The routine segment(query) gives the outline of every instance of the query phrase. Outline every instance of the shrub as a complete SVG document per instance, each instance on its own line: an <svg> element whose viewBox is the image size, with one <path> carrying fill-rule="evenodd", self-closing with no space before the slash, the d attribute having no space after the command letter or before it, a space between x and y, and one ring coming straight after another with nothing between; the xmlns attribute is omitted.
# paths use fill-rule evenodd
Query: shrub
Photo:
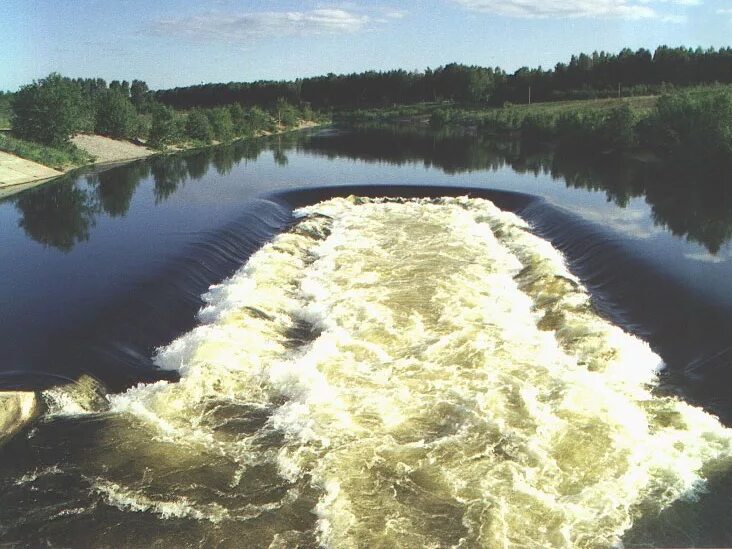
<svg viewBox="0 0 732 549"><path fill-rule="evenodd" d="M525 116L521 123L521 130L525 137L537 139L545 139L553 137L558 132L556 115L545 113L532 113Z"/></svg>
<svg viewBox="0 0 732 549"><path fill-rule="evenodd" d="M205 113L197 109L190 112L186 121L185 133L189 138L207 143L211 142L213 138L213 131L208 118Z"/></svg>
<svg viewBox="0 0 732 549"><path fill-rule="evenodd" d="M658 101L655 111L643 127L643 137L646 144L660 149L665 153L692 158L701 162L723 160L732 158L732 92L719 91L692 93L676 93L662 96Z"/></svg>
<svg viewBox="0 0 732 549"><path fill-rule="evenodd" d="M20 138L50 145L61 145L66 143L72 134L80 129L85 118L84 103L80 88L69 80L54 73L45 78L23 87L16 94L12 102L12 118L11 122L13 133Z"/></svg>
<svg viewBox="0 0 732 549"><path fill-rule="evenodd" d="M316 115L310 105L307 104L302 107L301 111L301 115L304 120L308 121L312 121L316 120Z"/></svg>
<svg viewBox="0 0 732 549"><path fill-rule="evenodd" d="M439 128L445 125L450 123L455 118L455 113L453 109L447 108L442 108L438 109L435 109L430 116L430 124L432 127Z"/></svg>
<svg viewBox="0 0 732 549"><path fill-rule="evenodd" d="M607 113L606 117L600 129L599 139L606 145L611 147L620 149L631 147L636 144L636 126L637 120L631 108L627 105L623 105L613 109Z"/></svg>
<svg viewBox="0 0 732 549"><path fill-rule="evenodd" d="M556 134L564 145L568 145L580 148L596 148L604 146L603 139L603 129L605 120L605 116L602 112L594 110L586 110L584 111L573 111L561 114L557 119L555 128Z"/></svg>

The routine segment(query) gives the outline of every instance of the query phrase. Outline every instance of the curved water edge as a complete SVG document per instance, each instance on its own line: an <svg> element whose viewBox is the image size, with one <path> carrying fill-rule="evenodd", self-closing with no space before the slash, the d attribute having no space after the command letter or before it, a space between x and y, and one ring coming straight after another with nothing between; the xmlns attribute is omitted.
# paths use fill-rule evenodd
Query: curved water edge
<svg viewBox="0 0 732 549"><path fill-rule="evenodd" d="M466 193L466 188L339 188L302 190L270 196L268 202L297 209L322 199L328 202L303 208L293 226L254 254L234 276L209 291L200 314L202 324L159 351L155 364L182 375L180 383L156 382L109 397L114 414L98 416L104 427L102 450L85 458L84 481L103 503L122 511L147 511L161 518L210 522L224 538L243 528L241 521L262 520L270 539L344 546L359 542L433 545L490 544L508 541L550 546L614 544L639 513L652 513L698 491L707 475L723 472L729 463L729 433L713 417L653 390L661 359L640 342L596 315L585 290L550 244L530 234L524 222L502 209L536 213L549 206L527 195L470 190L475 198L439 199ZM61 388L43 393L51 414L63 422L111 404L88 396L99 389L92 382L76 396ZM110 464L106 448L129 448L166 459L151 466L149 478L137 479ZM202 478L179 471L181 462L201 471L202 459L214 461ZM395 200L332 200L353 193L372 196L397 195ZM266 479L266 499L260 502L253 475ZM38 469L24 474L57 479L61 472ZM606 312L619 319L624 311L606 301ZM307 514L314 506L320 519L313 525ZM228 490L218 481L206 483L219 475L228 478ZM154 479L183 475L171 485ZM421 192L433 200L404 200Z"/></svg>

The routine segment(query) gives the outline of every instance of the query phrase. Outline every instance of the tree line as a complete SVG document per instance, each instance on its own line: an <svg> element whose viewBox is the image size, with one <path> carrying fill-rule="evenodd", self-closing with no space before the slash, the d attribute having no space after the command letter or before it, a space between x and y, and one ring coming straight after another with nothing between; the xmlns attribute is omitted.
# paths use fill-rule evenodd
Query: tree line
<svg viewBox="0 0 732 549"><path fill-rule="evenodd" d="M522 107L499 109L484 113L477 122L479 129L490 134L519 131L523 139L555 142L560 146L577 150L607 150L621 151L639 147L655 151L660 156L691 169L703 169L706 165L727 172L732 168L732 89L723 88L691 88L667 93L658 98L653 109L647 110L635 109L627 101L607 109L585 107L580 103L572 109L560 110L530 107Z"/></svg>
<svg viewBox="0 0 732 549"><path fill-rule="evenodd" d="M208 144L214 141L227 142L236 138L252 136L259 132L294 127L302 120L313 120L316 115L309 107L291 104L281 97L275 98L270 104L245 107L238 103L205 108L195 107L185 112L175 111L172 107L159 102L144 81L135 80L131 82L114 80L108 83L102 79L83 78L72 79L54 73L23 87L10 98L12 134L16 138L59 148L69 147L69 140L75 133L86 132L122 139L140 139L153 146L160 147L179 142Z"/></svg>
<svg viewBox="0 0 732 549"><path fill-rule="evenodd" d="M732 48L710 49L660 46L653 52L642 48L635 51L626 48L617 54L603 52L573 56L567 63L559 63L552 69L523 67L510 74L498 67L493 68L454 63L423 71L371 71L341 75L330 74L323 76L286 81L235 82L189 86L157 91L154 95L158 101L176 108L209 107L238 103L250 105L268 104L281 97L294 104L308 104L315 108L350 108L435 101L442 101L499 106L509 103L650 94L669 88L712 83L732 83Z"/></svg>

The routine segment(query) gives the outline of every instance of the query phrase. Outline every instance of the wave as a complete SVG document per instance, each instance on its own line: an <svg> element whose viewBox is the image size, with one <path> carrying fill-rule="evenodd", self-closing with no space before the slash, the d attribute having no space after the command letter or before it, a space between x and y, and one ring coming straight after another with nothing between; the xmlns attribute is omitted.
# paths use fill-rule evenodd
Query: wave
<svg viewBox="0 0 732 549"><path fill-rule="evenodd" d="M11 391L0 393L0 444L8 440L24 427L30 423L37 415L39 411L38 400L36 393L29 391Z"/></svg>

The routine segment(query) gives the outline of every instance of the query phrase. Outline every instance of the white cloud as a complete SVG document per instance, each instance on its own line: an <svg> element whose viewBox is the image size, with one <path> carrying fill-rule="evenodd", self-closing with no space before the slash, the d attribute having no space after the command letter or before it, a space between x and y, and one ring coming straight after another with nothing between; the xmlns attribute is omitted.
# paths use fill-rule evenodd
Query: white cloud
<svg viewBox="0 0 732 549"><path fill-rule="evenodd" d="M210 12L174 19L158 20L151 29L158 35L183 37L201 41L221 41L237 43L250 43L267 37L288 36L307 36L329 34L352 33L362 30L373 23L382 23L387 19L379 19L350 10L338 8L322 8L306 11L232 13ZM403 12L394 11L382 14L384 18L393 19L403 16Z"/></svg>
<svg viewBox="0 0 732 549"><path fill-rule="evenodd" d="M634 20L647 19L660 19L666 21L681 21L681 16L671 14L659 13L652 4L675 4L683 6L699 5L702 0L452 0L468 9L476 11L491 13L504 16L527 18L585 18Z"/></svg>
<svg viewBox="0 0 732 549"><path fill-rule="evenodd" d="M400 10L397 9L393 10L388 10L384 12L384 17L390 19L400 19L406 16L407 14L408 13L404 10Z"/></svg>

